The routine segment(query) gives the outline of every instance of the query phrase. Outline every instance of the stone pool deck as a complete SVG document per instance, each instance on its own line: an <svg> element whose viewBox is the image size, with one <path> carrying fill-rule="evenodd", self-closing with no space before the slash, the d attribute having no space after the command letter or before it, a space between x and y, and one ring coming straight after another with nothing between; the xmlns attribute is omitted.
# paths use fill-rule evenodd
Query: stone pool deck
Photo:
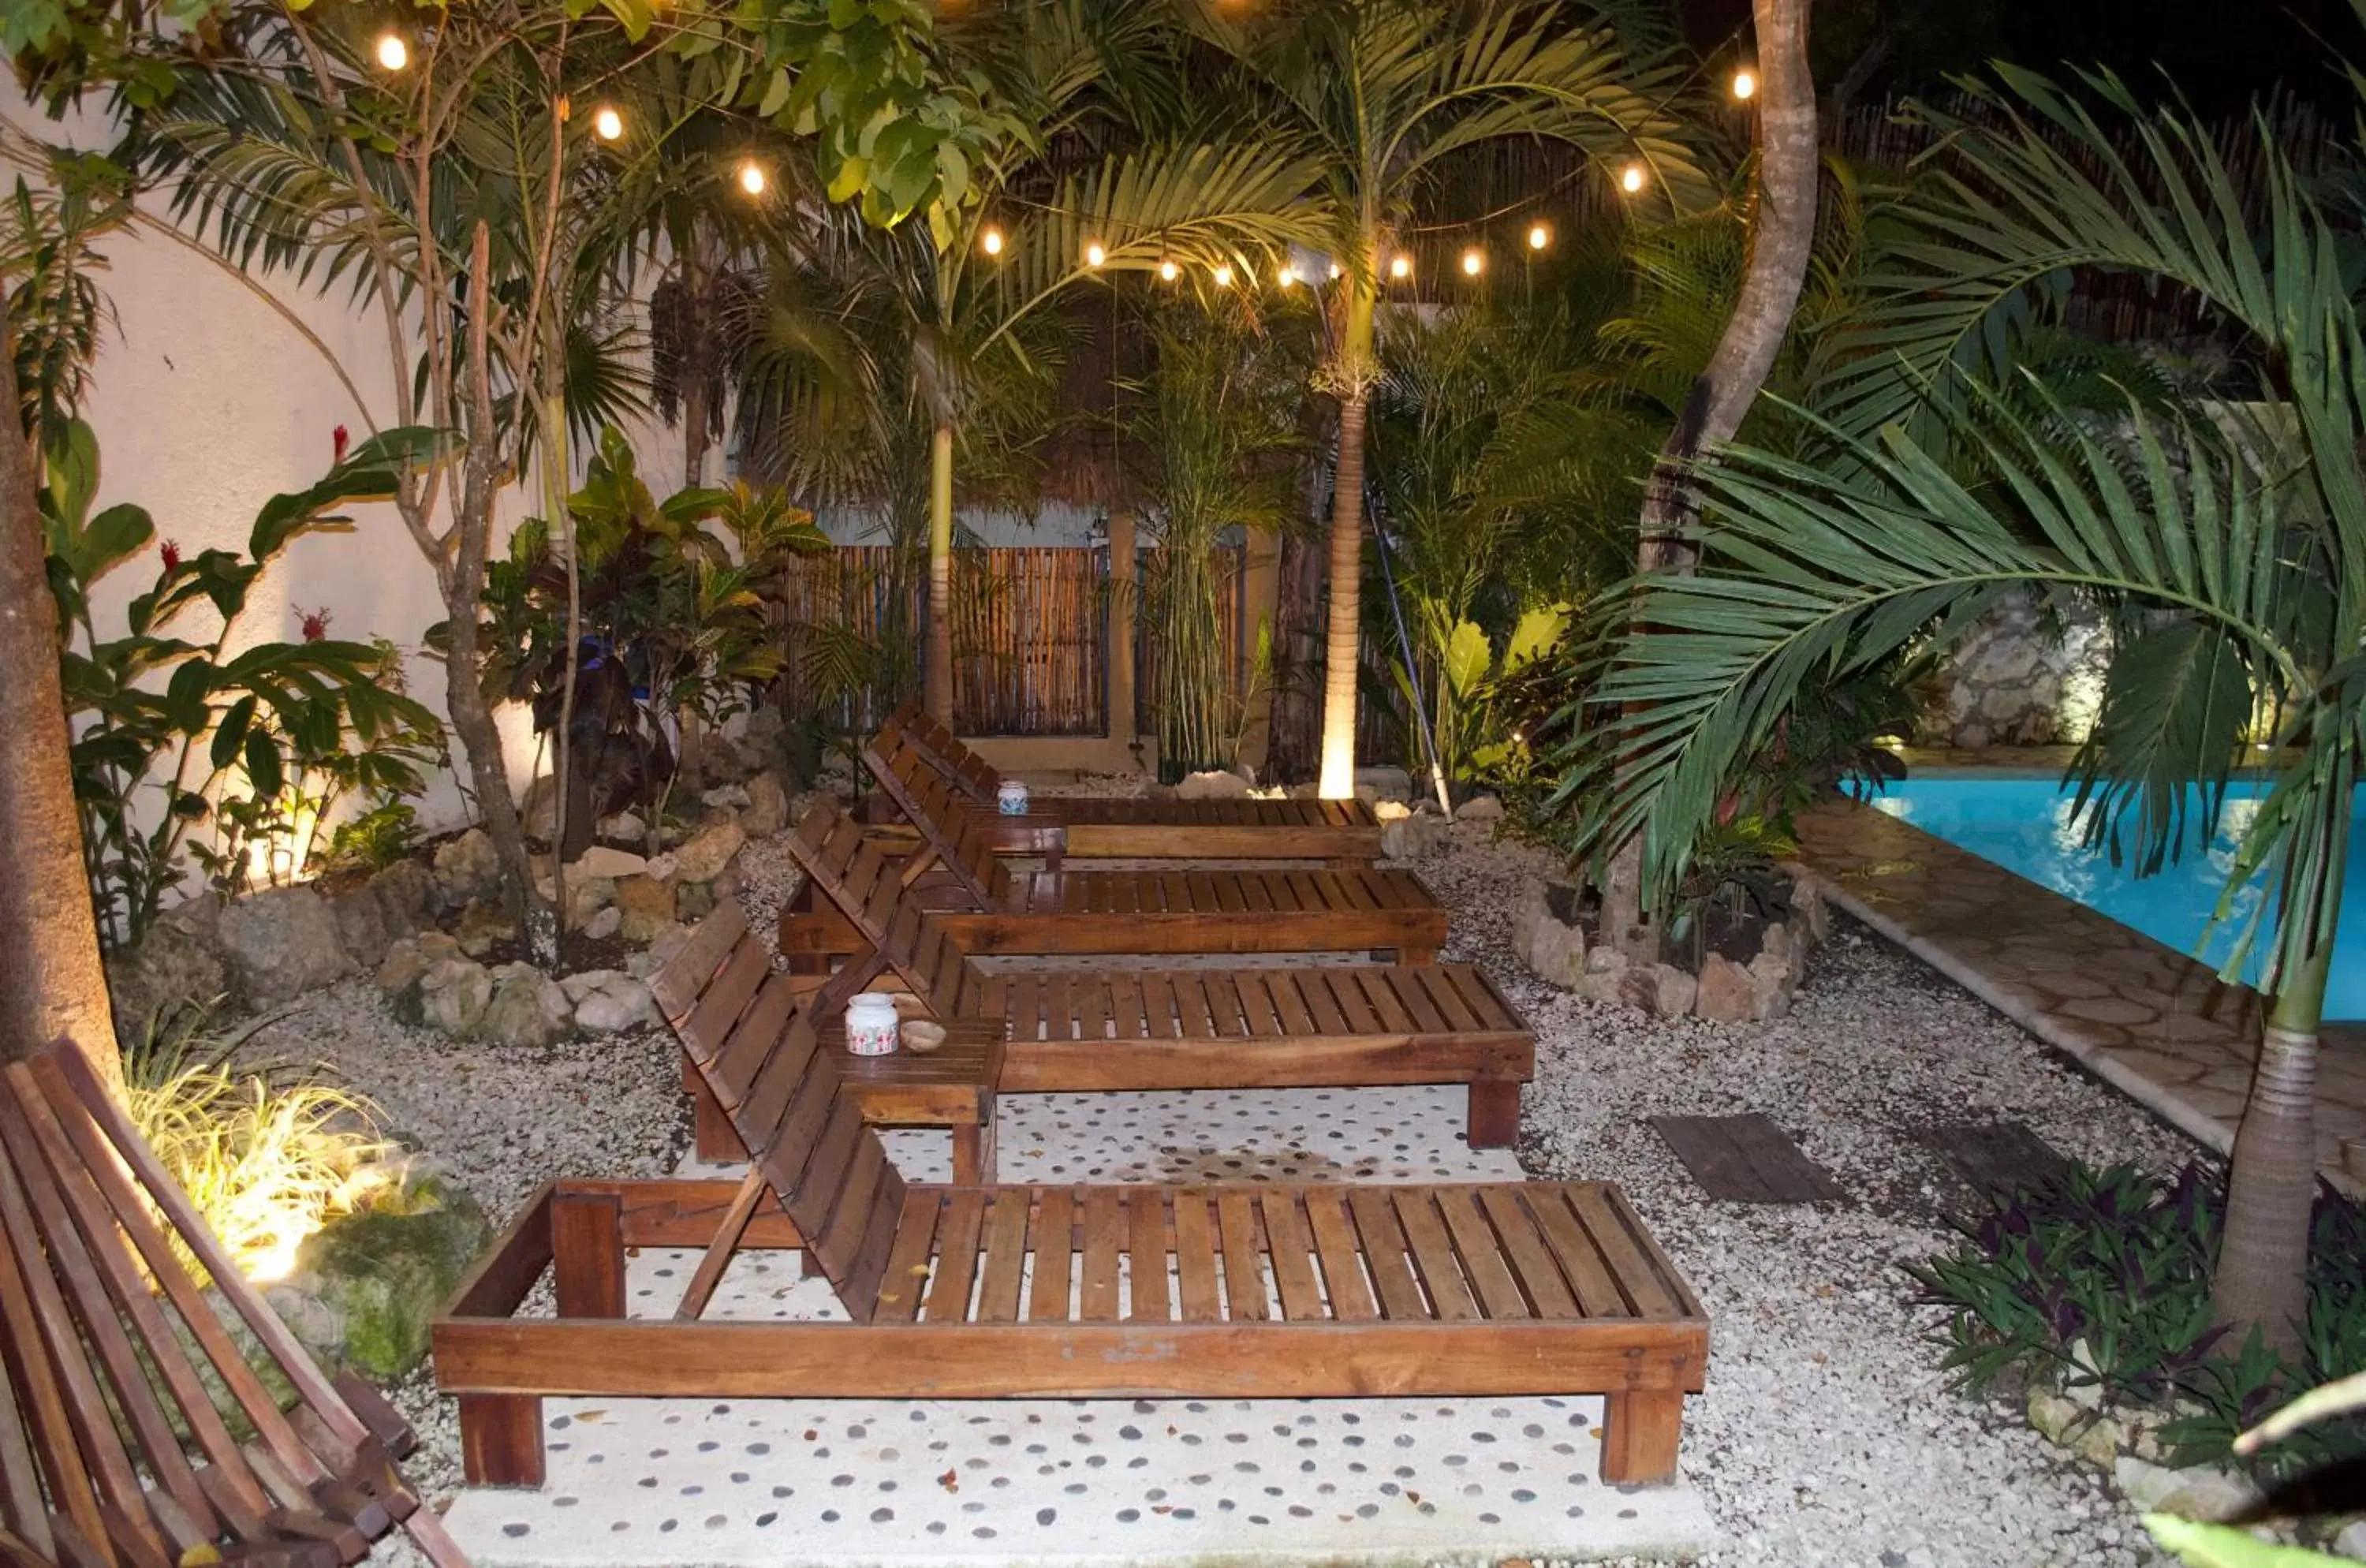
<svg viewBox="0 0 2366 1568"><path fill-rule="evenodd" d="M2128 927L1882 812L1850 800L1832 800L1798 816L1801 857L1838 906L1908 949L2175 1125L2221 1152L2228 1150L2248 1094L2255 1055L2259 997L2247 987L2223 985L2207 966ZM2319 1063L2317 1124L2320 1169L2351 1192L2366 1190L2366 1029L2337 1024L2327 1029Z"/></svg>

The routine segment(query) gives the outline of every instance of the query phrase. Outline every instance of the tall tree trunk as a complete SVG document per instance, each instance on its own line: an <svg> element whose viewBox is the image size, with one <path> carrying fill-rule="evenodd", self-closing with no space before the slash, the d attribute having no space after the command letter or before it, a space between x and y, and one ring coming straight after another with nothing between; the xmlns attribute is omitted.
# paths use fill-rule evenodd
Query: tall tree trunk
<svg viewBox="0 0 2366 1568"><path fill-rule="evenodd" d="M953 530L953 485L954 428L941 423L932 434L929 551L928 615L924 672L924 704L929 716L951 728L954 721L953 668L951 643L951 583Z"/></svg>
<svg viewBox="0 0 2366 1568"><path fill-rule="evenodd" d="M73 1039L103 1083L119 1091L120 1067L76 809L60 671L57 611L46 575L36 455L21 426L13 342L0 335L0 666L11 673L0 685L0 1060L13 1059L60 1037Z"/></svg>
<svg viewBox="0 0 2366 1568"><path fill-rule="evenodd" d="M712 319L711 270L707 264L707 236L702 224L684 259L682 284L685 294L688 340L682 346L680 394L683 440L683 486L704 486L706 457L714 443L711 428L715 412L709 397L710 368L715 358L720 332ZM675 771L682 785L695 793L703 783L703 731L698 714L685 705L677 715L680 735Z"/></svg>
<svg viewBox="0 0 2366 1568"><path fill-rule="evenodd" d="M2214 1310L2238 1347L2255 1327L2271 1348L2296 1359L2306 1309L2306 1270L2316 1165L2316 1138L2314 1111L2318 1030L2329 970L2330 952L2320 952L2287 978L2266 1017L2254 1077L2232 1152L2225 1218L2214 1282Z"/></svg>
<svg viewBox="0 0 2366 1568"><path fill-rule="evenodd" d="M1775 363L1791 322L1812 250L1818 202L1819 160L1816 98L1808 61L1808 0L1752 0L1759 79L1757 164L1748 225L1749 262L1732 316L1658 458L1641 512L1639 565L1642 570L1689 570L1698 554L1691 535L1698 506L1689 478L1690 464L1705 450L1733 437ZM1603 883L1602 933L1634 963L1658 959L1659 931L1644 916L1639 839L1615 847Z"/></svg>
<svg viewBox="0 0 2366 1568"><path fill-rule="evenodd" d="M1325 800L1353 797L1360 620L1360 572L1364 478L1369 397L1377 374L1375 334L1377 284L1369 276L1380 262L1377 244L1368 237L1365 257L1350 273L1340 356L1333 373L1340 411L1329 544L1329 599L1326 620L1324 694L1320 755L1319 793Z"/></svg>

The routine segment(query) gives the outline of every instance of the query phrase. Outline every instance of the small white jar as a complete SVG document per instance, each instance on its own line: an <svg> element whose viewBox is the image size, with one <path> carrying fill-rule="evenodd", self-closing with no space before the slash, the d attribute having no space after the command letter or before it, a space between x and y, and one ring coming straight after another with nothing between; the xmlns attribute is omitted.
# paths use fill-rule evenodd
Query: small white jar
<svg viewBox="0 0 2366 1568"><path fill-rule="evenodd" d="M845 1017L849 1054L855 1055L874 1056L891 1054L896 1051L900 1020L892 994L866 991L854 997L848 1005Z"/></svg>
<svg viewBox="0 0 2366 1568"><path fill-rule="evenodd" d="M1014 780L1001 782L997 788L997 802L999 814L1005 816L1022 816L1027 814L1029 807L1029 789L1025 783Z"/></svg>

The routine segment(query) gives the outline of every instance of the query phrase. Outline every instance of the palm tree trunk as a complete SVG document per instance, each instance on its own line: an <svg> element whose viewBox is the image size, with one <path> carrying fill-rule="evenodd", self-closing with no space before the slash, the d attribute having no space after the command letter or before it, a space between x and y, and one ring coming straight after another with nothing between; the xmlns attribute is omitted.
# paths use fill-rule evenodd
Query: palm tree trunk
<svg viewBox="0 0 2366 1568"><path fill-rule="evenodd" d="M1815 91L1808 62L1808 0L1752 0L1759 77L1756 172L1751 213L1749 262L1732 317L1659 457L1639 518L1639 567L1643 570L1689 570L1698 553L1689 531L1696 519L1697 502L1687 477L1691 463L1704 451L1733 437L1775 363L1789 328L1810 257L1816 222L1820 176ZM1602 934L1633 963L1659 958L1659 930L1643 916L1640 843L1631 839L1613 851L1603 884Z"/></svg>
<svg viewBox="0 0 2366 1568"><path fill-rule="evenodd" d="M955 432L951 425L940 424L932 434L927 637L924 673L924 703L929 716L950 727L953 724L953 675L951 642L951 578L953 530L953 458Z"/></svg>
<svg viewBox="0 0 2366 1568"><path fill-rule="evenodd" d="M2270 1348L2296 1358L2306 1308L2306 1270L2316 1167L2316 1138L2314 1114L2317 1034L2329 970L2329 944L2289 977L2267 1014L2250 1091L2232 1151L2226 1215L2214 1283L2214 1309L2237 1346L2256 1328Z"/></svg>
<svg viewBox="0 0 2366 1568"><path fill-rule="evenodd" d="M1376 286L1364 276L1378 258L1378 246L1370 245L1361 265L1351 273L1340 363L1335 370L1340 413L1330 536L1324 693L1318 791L1325 800L1353 797L1360 623L1360 571L1364 476L1369 395L1375 374Z"/></svg>
<svg viewBox="0 0 2366 1568"><path fill-rule="evenodd" d="M13 344L0 333L0 665L13 673L0 687L0 1060L12 1059L61 1036L75 1042L104 1085L119 1091L120 1068L76 809L60 670L57 611L46 575L35 453L20 424Z"/></svg>

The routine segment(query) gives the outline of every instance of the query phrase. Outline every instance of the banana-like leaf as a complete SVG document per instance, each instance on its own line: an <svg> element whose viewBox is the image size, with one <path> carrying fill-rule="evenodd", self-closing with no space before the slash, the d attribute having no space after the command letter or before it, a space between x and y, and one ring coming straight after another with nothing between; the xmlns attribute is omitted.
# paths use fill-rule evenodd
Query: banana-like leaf
<svg viewBox="0 0 2366 1568"><path fill-rule="evenodd" d="M2237 1528L2190 1520L2159 1512L2142 1517L2146 1529L2164 1549L2175 1553L2190 1568L2337 1568L2351 1561L2304 1548L2262 1540Z"/></svg>

